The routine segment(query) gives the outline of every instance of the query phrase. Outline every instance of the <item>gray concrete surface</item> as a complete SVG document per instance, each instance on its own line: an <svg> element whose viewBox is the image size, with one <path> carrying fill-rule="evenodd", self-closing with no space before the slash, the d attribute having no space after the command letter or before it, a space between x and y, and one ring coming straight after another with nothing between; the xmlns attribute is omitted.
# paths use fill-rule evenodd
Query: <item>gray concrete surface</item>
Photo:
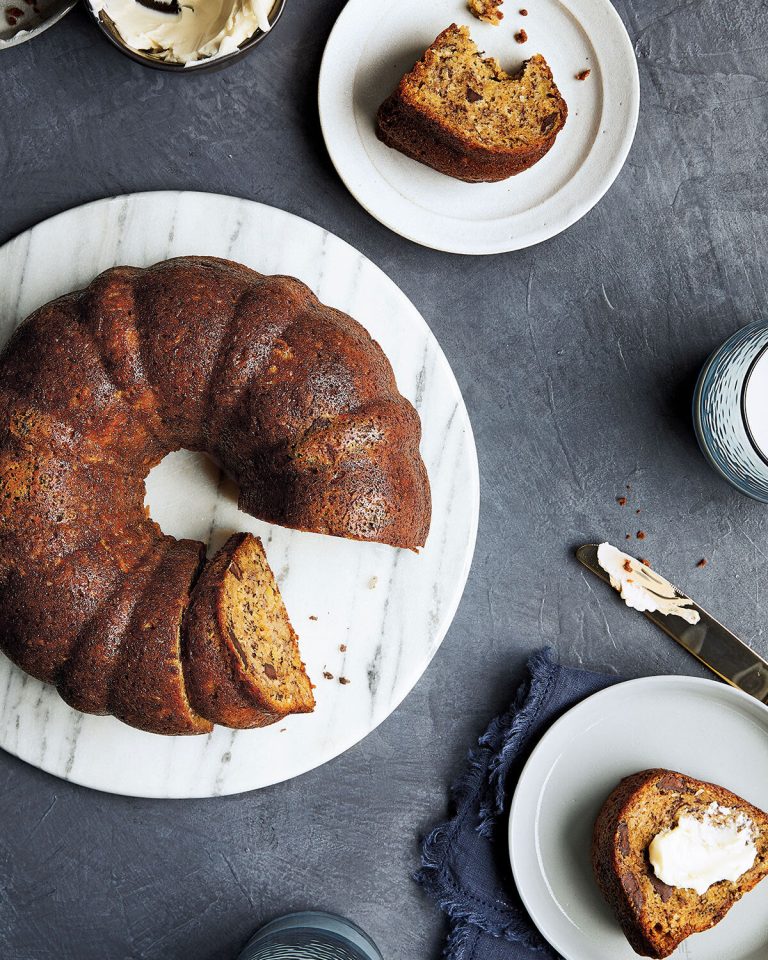
<svg viewBox="0 0 768 960"><path fill-rule="evenodd" d="M670 672L704 674L689 657L582 573L571 552L582 541L648 532L638 549L766 655L763 619L768 553L764 508L732 491L708 469L695 444L688 411L695 374L710 351L742 324L766 316L768 65L768 8L762 0L617 0L637 52L642 88L641 116L635 145L618 181L597 208L563 235L525 252L479 259L455 257L419 248L389 232L358 207L334 173L321 139L314 96L322 48L343 0L290 0L283 22L261 49L227 71L182 79L136 66L106 43L80 10L33 43L0 54L0 242L51 214L92 199L141 189L186 188L236 194L286 208L321 224L354 244L391 275L420 308L446 351L465 395L477 436L482 476L481 523L474 566L458 616L434 663L402 707L361 745L325 767L264 792L211 802L147 802L111 797L64 784L0 754L0 958L14 960L227 960L259 921L288 909L315 906L347 913L372 932L389 960L437 960L444 928L440 917L409 878L418 856L417 837L445 811L446 791L473 739L508 701L529 651L550 643L563 660L632 676ZM616 504L630 483L629 505Z"/></svg>

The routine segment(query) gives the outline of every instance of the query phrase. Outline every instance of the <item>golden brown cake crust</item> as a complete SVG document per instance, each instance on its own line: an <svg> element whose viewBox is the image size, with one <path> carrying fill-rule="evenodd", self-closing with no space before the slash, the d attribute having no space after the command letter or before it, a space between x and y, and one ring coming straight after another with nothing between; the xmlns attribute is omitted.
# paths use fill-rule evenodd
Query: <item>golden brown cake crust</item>
<svg viewBox="0 0 768 960"><path fill-rule="evenodd" d="M724 788L667 769L649 769L625 778L612 792L601 809L594 826L592 844L592 867L599 888L616 915L627 939L638 954L660 960L669 956L689 935L706 930L718 923L738 900L768 874L768 815ZM680 809L703 809L712 802L744 812L758 828L756 843L758 855L754 866L735 882L724 881L714 884L700 897L694 890L669 887L657 878L648 859L648 848L652 839L662 830L673 826Z"/></svg>
<svg viewBox="0 0 768 960"><path fill-rule="evenodd" d="M306 285L291 277L263 276L237 263L208 257L184 257L146 268L116 267L97 277L86 289L49 302L20 325L0 357L0 649L31 675L59 686L66 701L89 713L115 712L130 724L158 732L202 732L211 726L190 708L180 667L178 627L198 573L199 544L188 548L163 536L144 508L144 478L166 453L182 447L209 452L239 484L241 506L262 519L300 529L417 550L427 540L431 509L429 483L419 450L421 427L417 413L398 392L391 366L378 344L351 317L322 305ZM136 618L163 619L163 627L151 638L167 669L153 674L137 637ZM136 675L125 678L124 662ZM160 703L152 700L155 679Z"/></svg>
<svg viewBox="0 0 768 960"><path fill-rule="evenodd" d="M567 105L555 85L550 68L540 53L530 57L514 77L506 75L495 61L482 59L466 28L453 24L441 33L412 70L402 78L396 89L379 108L376 119L376 135L385 144L449 176L468 182L494 182L504 180L529 168L548 152L566 121ZM494 84L500 90L508 86L511 97L520 98L520 84L528 84L528 78L533 76L546 91L543 98L527 94L537 109L525 122L525 127L518 130L510 123L505 136L479 137L472 127L478 122L477 114L484 105L479 82L462 82L457 95L453 89L441 95L439 106L423 92L433 88L441 57L456 50L466 64L480 61L479 73L488 68L494 75ZM447 69L448 75L459 74L459 60Z"/></svg>

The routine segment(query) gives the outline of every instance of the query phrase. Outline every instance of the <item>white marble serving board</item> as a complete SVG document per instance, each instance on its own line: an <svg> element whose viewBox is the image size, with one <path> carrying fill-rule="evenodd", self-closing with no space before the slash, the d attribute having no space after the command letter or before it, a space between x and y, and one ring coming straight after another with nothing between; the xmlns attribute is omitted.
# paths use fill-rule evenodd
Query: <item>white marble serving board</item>
<svg viewBox="0 0 768 960"><path fill-rule="evenodd" d="M175 255L204 254L227 257L266 273L291 273L306 282L324 302L352 314L378 340L391 360L401 392L416 405L423 423L422 451L433 490L433 522L426 547L419 553L287 530L255 520L237 510L234 486L205 458L183 452L166 459L147 480L152 514L169 534L206 540L215 549L233 530L251 531L261 536L301 643L308 670L316 685L317 708L312 715L291 717L268 729L236 732L218 726L209 736L171 738L138 732L114 719L81 715L63 704L53 688L28 677L0 655L0 747L51 774L97 789L127 795L167 798L225 795L258 788L299 775L342 753L369 733L394 710L422 675L450 626L466 582L475 543L479 501L478 461L467 412L449 364L423 318L395 284L359 252L326 230L287 213L250 201L201 193L163 192L139 194L100 201L53 217L0 248L0 348L23 317L48 300L89 283L100 272L116 264L147 265Z"/></svg>

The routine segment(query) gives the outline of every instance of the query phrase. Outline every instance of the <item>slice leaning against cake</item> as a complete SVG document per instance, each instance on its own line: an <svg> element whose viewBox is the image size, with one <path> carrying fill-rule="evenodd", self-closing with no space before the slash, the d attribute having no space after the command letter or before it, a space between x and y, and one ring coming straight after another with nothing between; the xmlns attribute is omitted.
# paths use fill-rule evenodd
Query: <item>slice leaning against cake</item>
<svg viewBox="0 0 768 960"><path fill-rule="evenodd" d="M264 727L290 714L312 712L315 704L310 681L300 657L297 637L292 627L260 540L249 534L234 534L205 568L193 590L185 621L184 670L190 701L197 711L215 723L237 728Z"/></svg>
<svg viewBox="0 0 768 960"><path fill-rule="evenodd" d="M420 60L379 108L376 125L377 135L385 144L449 176L469 182L492 182L504 180L530 167L548 152L567 119L567 106L554 81L549 66L540 54L533 55L514 75L508 75L494 58L484 58L471 38L468 27L452 24L439 35Z"/></svg>
<svg viewBox="0 0 768 960"><path fill-rule="evenodd" d="M704 931L719 923L735 903L768 875L768 814L724 788L666 769L648 769L623 779L602 806L594 827L592 845L592 868L602 894L615 913L625 935L636 953L659 960L670 956L687 937Z"/></svg>

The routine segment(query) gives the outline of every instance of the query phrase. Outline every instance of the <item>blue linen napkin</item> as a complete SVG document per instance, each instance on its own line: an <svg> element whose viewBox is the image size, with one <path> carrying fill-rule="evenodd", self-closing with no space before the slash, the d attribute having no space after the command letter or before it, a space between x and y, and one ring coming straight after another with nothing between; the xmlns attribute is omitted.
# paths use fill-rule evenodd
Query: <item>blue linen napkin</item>
<svg viewBox="0 0 768 960"><path fill-rule="evenodd" d="M617 682L618 678L561 666L552 660L548 649L533 655L527 665L529 678L520 686L508 711L493 720L469 756L469 768L452 790L454 816L437 826L423 842L421 870L414 876L449 917L450 931L445 951L446 960L559 960L559 956L538 932L524 908L513 882L509 863L506 814L522 767L543 733L563 713L588 696Z"/></svg>

